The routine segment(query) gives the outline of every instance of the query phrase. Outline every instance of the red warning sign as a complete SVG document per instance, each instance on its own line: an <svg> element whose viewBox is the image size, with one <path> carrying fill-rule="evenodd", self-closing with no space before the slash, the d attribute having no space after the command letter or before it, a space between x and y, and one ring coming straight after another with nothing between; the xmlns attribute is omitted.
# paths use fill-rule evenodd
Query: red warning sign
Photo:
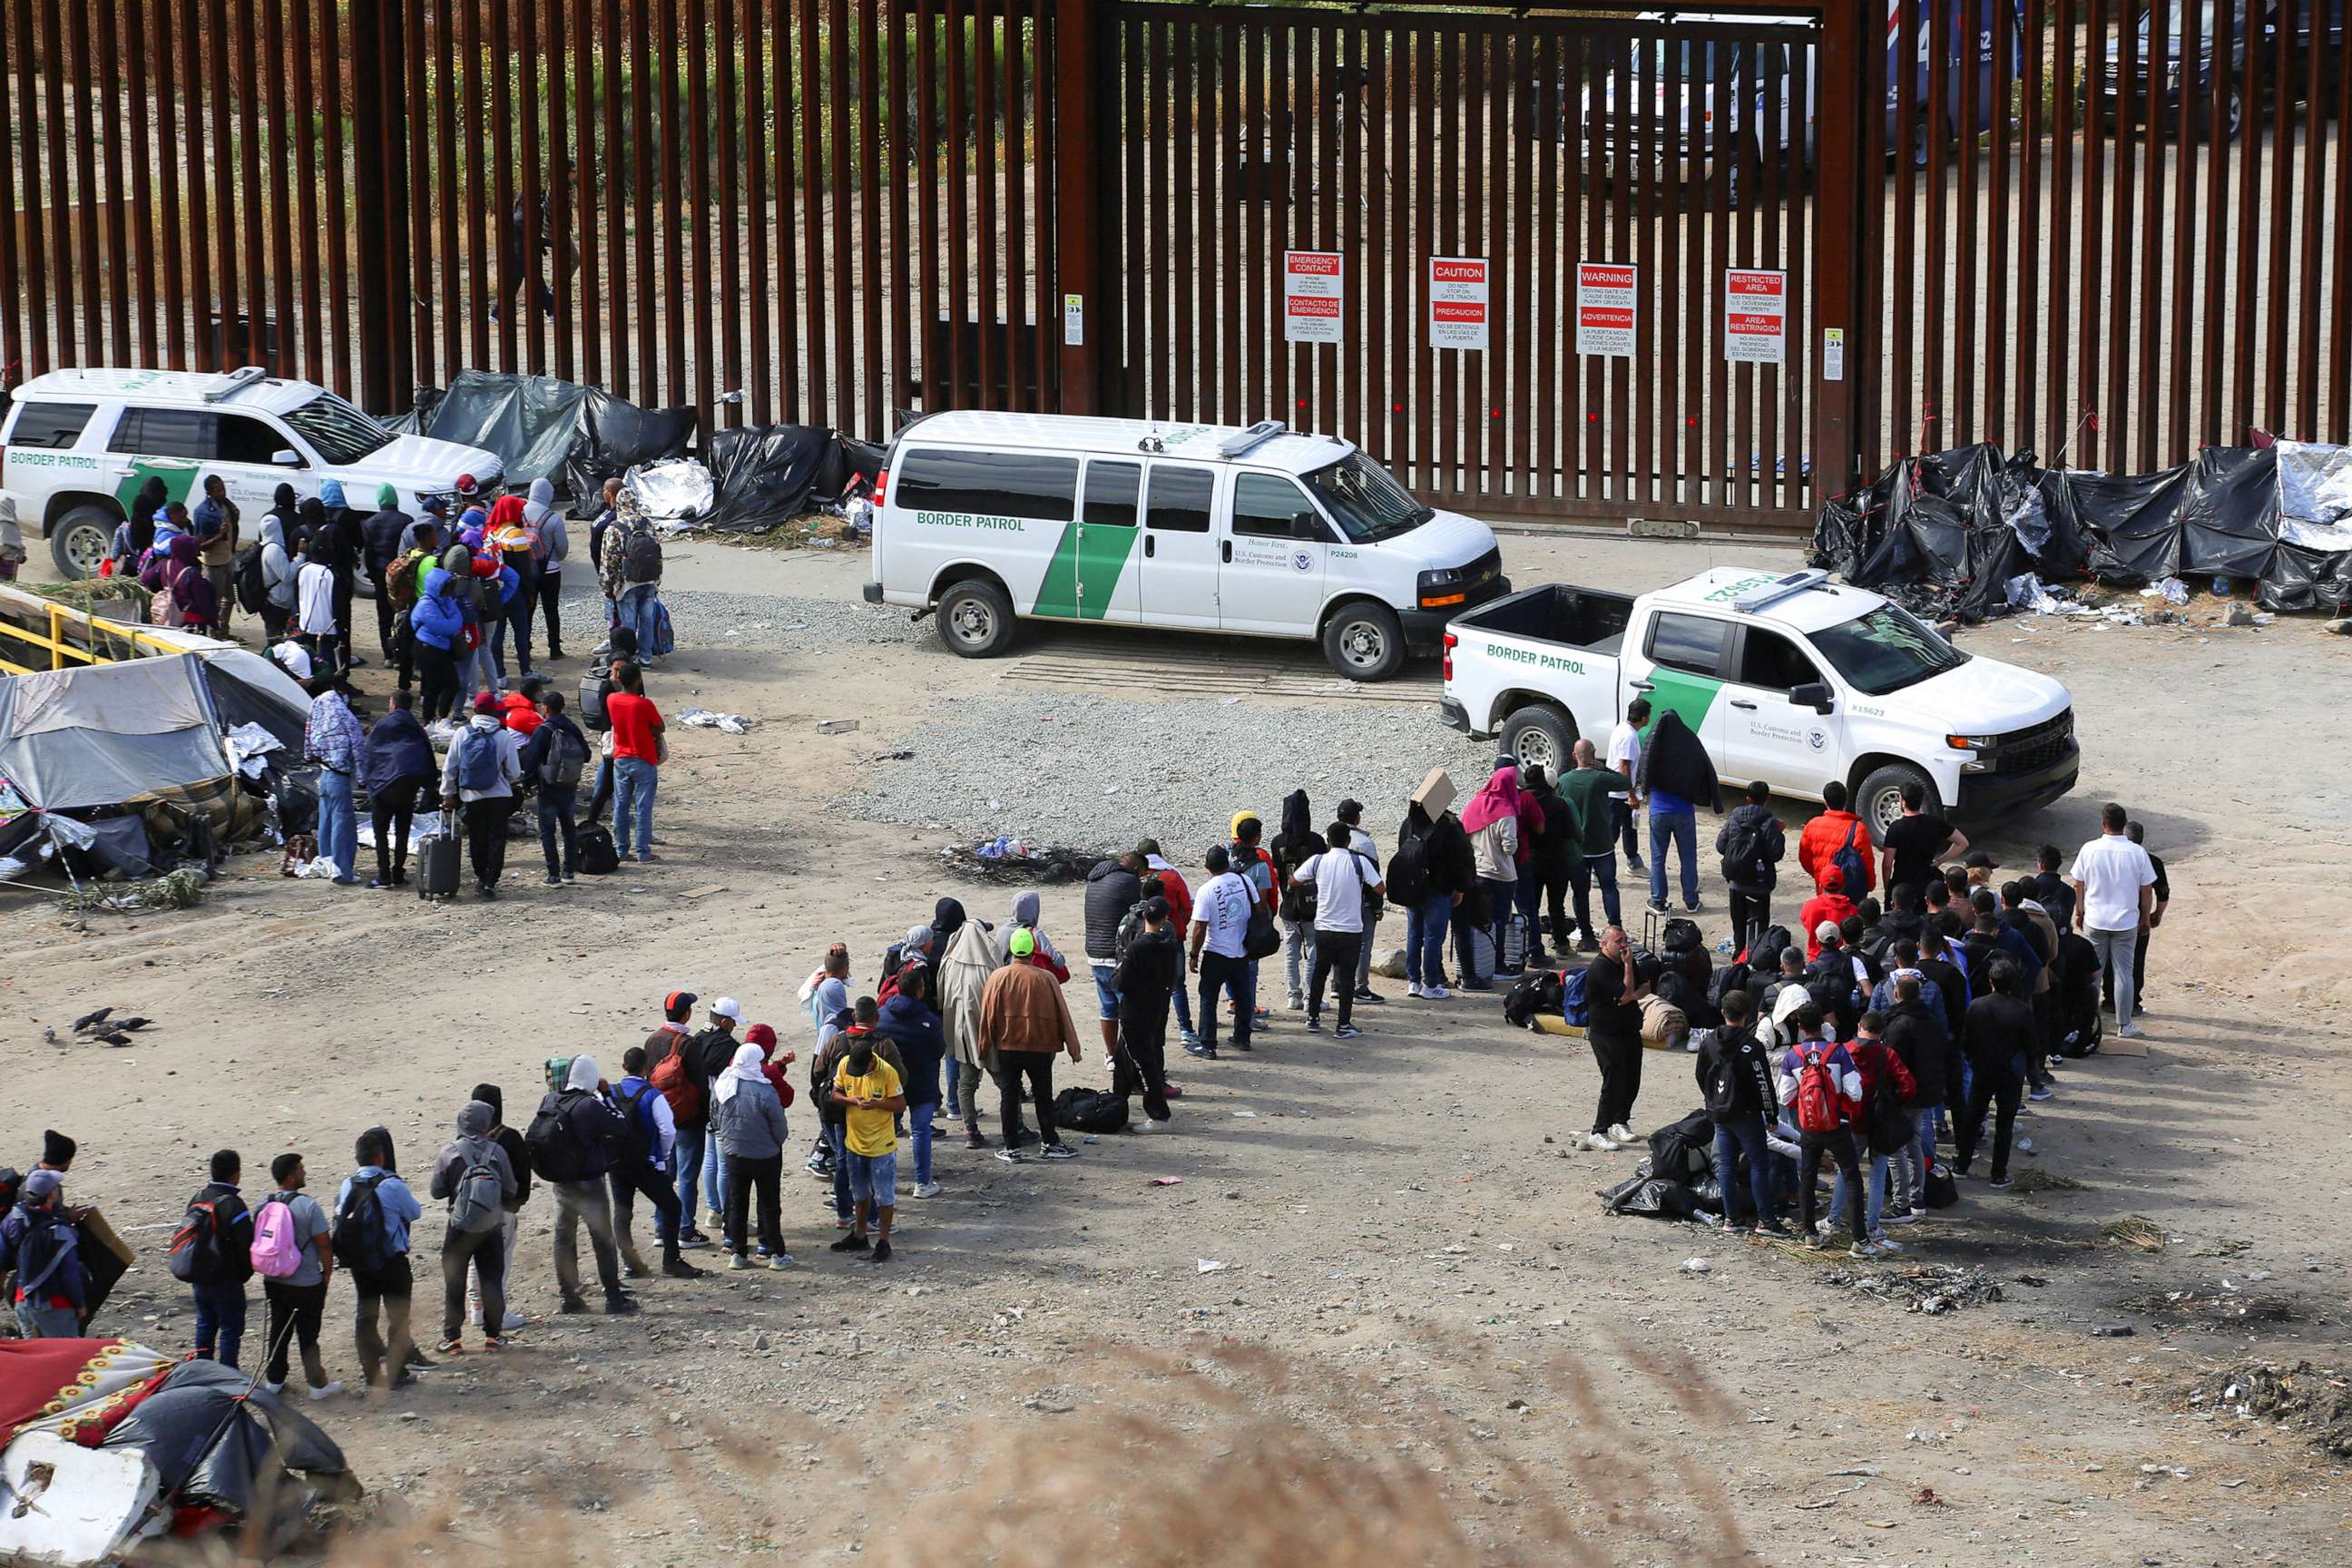
<svg viewBox="0 0 2352 1568"><path fill-rule="evenodd" d="M1339 343L1343 341L1344 315L1344 268L1342 253L1332 251L1285 251L1284 334L1286 342Z"/></svg>
<svg viewBox="0 0 2352 1568"><path fill-rule="evenodd" d="M1430 342L1433 348L1484 352L1489 345L1489 260L1482 258L1431 258L1429 273Z"/></svg>
<svg viewBox="0 0 2352 1568"><path fill-rule="evenodd" d="M1638 289L1638 268L1631 264L1579 262L1578 274L1576 349L1580 355L1630 358L1635 352L1635 311Z"/></svg>
<svg viewBox="0 0 2352 1568"><path fill-rule="evenodd" d="M1761 269L1727 269L1726 278L1724 341L1726 360L1731 363L1786 363L1787 271Z"/></svg>

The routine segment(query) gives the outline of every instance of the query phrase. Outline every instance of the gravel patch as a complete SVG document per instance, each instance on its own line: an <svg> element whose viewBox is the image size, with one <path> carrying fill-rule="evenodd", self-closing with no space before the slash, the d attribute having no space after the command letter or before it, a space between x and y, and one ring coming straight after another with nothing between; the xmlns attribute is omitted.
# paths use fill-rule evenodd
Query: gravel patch
<svg viewBox="0 0 2352 1568"><path fill-rule="evenodd" d="M911 623L904 607L870 605L861 599L832 600L700 591L662 593L681 647L784 648L798 651L818 645L883 646L938 642L930 627Z"/></svg>
<svg viewBox="0 0 2352 1568"><path fill-rule="evenodd" d="M1465 796L1485 778L1496 753L1493 742L1474 742L1441 724L1435 708L1387 702L1309 707L1184 698L1142 702L1070 691L1034 689L1001 696L962 696L947 712L885 742L893 753L864 763L862 793L834 804L861 817L934 829L941 845L1009 835L1029 843L1108 850L1157 836L1179 865L1192 866L1208 845L1223 840L1235 810L1255 809L1275 831L1283 795L1306 788L1321 826L1344 796L1366 802L1368 828L1388 851L1412 791L1433 764L1446 767Z"/></svg>

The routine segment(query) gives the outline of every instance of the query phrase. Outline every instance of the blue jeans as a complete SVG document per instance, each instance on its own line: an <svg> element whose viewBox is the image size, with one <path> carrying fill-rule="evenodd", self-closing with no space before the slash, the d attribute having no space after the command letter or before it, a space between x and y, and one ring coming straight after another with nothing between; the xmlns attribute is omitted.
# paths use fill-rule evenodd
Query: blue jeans
<svg viewBox="0 0 2352 1568"><path fill-rule="evenodd" d="M1698 899L1698 875L1695 811L1651 814L1649 819L1651 855L1649 873L1652 903L1664 904L1667 897L1666 854L1669 844L1678 848L1680 858L1680 884L1685 906L1696 908Z"/></svg>
<svg viewBox="0 0 2352 1568"><path fill-rule="evenodd" d="M1940 1102L1934 1105L1923 1106L1916 1111L1918 1145L1922 1187L1917 1196L1921 1205L1925 1204L1924 1182L1927 1170L1934 1163L1937 1142L1936 1132L1937 1122L1945 1109Z"/></svg>
<svg viewBox="0 0 2352 1568"><path fill-rule="evenodd" d="M495 676L496 689L503 691L507 680L505 650L509 624L502 612L500 617L487 628L484 645L489 665Z"/></svg>
<svg viewBox="0 0 2352 1568"><path fill-rule="evenodd" d="M724 1213L728 1158L720 1142L714 1138L709 1141L706 1148L702 1172L703 1196L706 1203L714 1212Z"/></svg>
<svg viewBox="0 0 2352 1568"><path fill-rule="evenodd" d="M1869 1163L1864 1184L1865 1224L1864 1235L1875 1236L1880 1233L1891 1154L1868 1152L1864 1139L1856 1137L1857 1154L1868 1153ZM1845 1183L1840 1182L1833 1186L1833 1196L1827 1221L1829 1230L1834 1234L1844 1221L1847 1202Z"/></svg>
<svg viewBox="0 0 2352 1568"><path fill-rule="evenodd" d="M1747 1160L1748 1189L1754 1213L1759 1221L1774 1215L1774 1177L1765 1126L1761 1116L1715 1124L1714 1159L1727 1219L1739 1220L1736 1200L1739 1193L1733 1177L1738 1154Z"/></svg>
<svg viewBox="0 0 2352 1568"><path fill-rule="evenodd" d="M614 789L614 828L617 854L624 858L630 856L634 832L639 858L651 858L653 809L658 776L657 765L641 758L614 758L615 784Z"/></svg>
<svg viewBox="0 0 2352 1568"><path fill-rule="evenodd" d="M491 648L487 639L468 655L459 673L467 678L462 683L465 689L460 694L460 708L464 710L470 696L486 691L495 691L500 683L500 678L494 663Z"/></svg>
<svg viewBox="0 0 2352 1568"><path fill-rule="evenodd" d="M699 1211L700 1194L698 1181L705 1161L707 1128L679 1126L677 1130L674 1158L676 1187L681 1208L681 1227L686 1230L695 1229Z"/></svg>
<svg viewBox="0 0 2352 1568"><path fill-rule="evenodd" d="M908 1107L908 1125L912 1148L915 1183L919 1185L931 1181L933 1136L931 1121L938 1108L936 1101L920 1104L910 1103Z"/></svg>
<svg viewBox="0 0 2352 1568"><path fill-rule="evenodd" d="M615 605L615 624L631 627L635 636L641 659L653 658L656 626L656 608L658 587L655 583L626 587Z"/></svg>
<svg viewBox="0 0 2352 1568"><path fill-rule="evenodd" d="M1444 951L1453 907L1451 894L1433 894L1406 909L1405 967L1409 984L1443 986L1444 979Z"/></svg>
<svg viewBox="0 0 2352 1568"><path fill-rule="evenodd" d="M1591 921L1590 898L1591 884L1597 879L1601 889L1607 926L1618 927L1622 925L1614 850L1601 855L1581 857L1571 862L1570 871L1575 920L1581 935L1597 942L1600 933Z"/></svg>
<svg viewBox="0 0 2352 1568"><path fill-rule="evenodd" d="M824 1136L833 1156L833 1194L837 1219L847 1220L853 1218L854 1205L850 1184L848 1155L845 1143L845 1126L827 1124L824 1129Z"/></svg>
<svg viewBox="0 0 2352 1568"><path fill-rule="evenodd" d="M318 852L336 864L338 879L353 878L357 844L352 775L323 768L319 778Z"/></svg>
<svg viewBox="0 0 2352 1568"><path fill-rule="evenodd" d="M234 1370L237 1369L239 1351L247 1314L247 1298L243 1283L229 1285L194 1285L195 1352Z"/></svg>
<svg viewBox="0 0 2352 1568"><path fill-rule="evenodd" d="M536 797L536 812L541 843L550 876L569 876L576 869L578 857L575 810L577 785L562 787L541 784Z"/></svg>
<svg viewBox="0 0 2352 1568"><path fill-rule="evenodd" d="M1628 799L1612 797L1611 801L1612 847L1620 844L1631 868L1639 870L1641 866L1640 844L1632 805Z"/></svg>

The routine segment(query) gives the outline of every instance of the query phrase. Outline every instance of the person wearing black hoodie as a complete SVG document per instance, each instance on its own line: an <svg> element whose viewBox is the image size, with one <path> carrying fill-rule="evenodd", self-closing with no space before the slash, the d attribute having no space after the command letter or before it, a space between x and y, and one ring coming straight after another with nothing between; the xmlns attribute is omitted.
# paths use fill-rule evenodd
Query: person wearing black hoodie
<svg viewBox="0 0 2352 1568"><path fill-rule="evenodd" d="M389 695L387 710L366 731L360 753L360 778L369 795L377 868L372 889L391 889L406 885L404 868L416 801L421 793L431 790L438 769L426 732L412 709L412 693L398 689Z"/></svg>
<svg viewBox="0 0 2352 1568"><path fill-rule="evenodd" d="M537 783L535 799L540 839L547 867L546 887L576 885L579 856L575 808L581 774L594 751L567 712L564 694L551 687L542 689L536 701L543 721L526 742L518 765L523 777Z"/></svg>
<svg viewBox="0 0 2352 1568"><path fill-rule="evenodd" d="M1276 889L1284 890L1278 901L1277 915L1283 938L1287 1010L1297 1011L1304 1009L1306 983L1315 964L1315 929L1311 910L1302 918L1292 912L1301 907L1286 890L1295 869L1328 847L1323 835L1314 829L1307 793L1299 788L1285 797L1281 808L1281 827L1266 847L1273 859Z"/></svg>
<svg viewBox="0 0 2352 1568"><path fill-rule="evenodd" d="M1744 1157L1757 1235L1787 1235L1778 1217L1773 1159L1767 1140L1768 1122L1778 1113L1769 1050L1753 1028L1755 1007L1746 990L1732 988L1721 996L1722 1027L1709 1033L1698 1054L1696 1079L1715 1130L1714 1162L1720 1182L1727 1220L1737 1222L1739 1190L1734 1175Z"/></svg>
<svg viewBox="0 0 2352 1568"><path fill-rule="evenodd" d="M506 1282L501 1324L490 1327L494 1335L527 1326L529 1319L512 1307L514 1280L512 1263L519 1233L520 1212L530 1199L533 1180L527 1145L522 1133L504 1123L502 1089L496 1084L483 1083L474 1086L470 1098L489 1106L494 1119L486 1134L505 1153L517 1184L507 1201L500 1247L504 1259L498 1278ZM467 1306L469 1321L478 1326L483 1323L483 1306L478 1275L467 1285Z"/></svg>
<svg viewBox="0 0 2352 1568"><path fill-rule="evenodd" d="M1112 979L1117 961L1117 931L1123 918L1143 897L1141 874L1147 868L1142 855L1130 851L1114 859L1100 860L1089 872L1085 891L1084 914L1085 946L1097 994L1099 1028L1106 1056L1114 1053L1118 1035L1118 996Z"/></svg>
<svg viewBox="0 0 2352 1568"><path fill-rule="evenodd" d="M1540 765L1522 768L1521 785L1532 794L1544 816L1545 829L1532 838L1530 858L1522 875L1532 879L1532 900L1538 909L1529 912L1530 944L1526 962L1528 968L1546 967L1549 962L1542 944L1542 924L1537 914L1548 909L1554 951L1563 954L1570 951L1571 924L1568 910L1568 898L1578 851L1576 815L1559 793L1558 782Z"/></svg>
<svg viewBox="0 0 2352 1568"><path fill-rule="evenodd" d="M1753 781L1747 786L1745 801L1726 818L1715 842L1728 890L1728 916L1734 950L1743 950L1770 924L1770 897L1777 881L1777 865L1786 855L1785 827L1769 808L1769 788L1763 781Z"/></svg>
<svg viewBox="0 0 2352 1568"><path fill-rule="evenodd" d="M1929 1006L1925 999L1922 973L1906 969L1893 975L1895 1005L1882 1031L1885 1044L1910 1073L1916 1087L1912 1101L1905 1108L1915 1118L1914 1142L1896 1155L1914 1165L1907 1189L1915 1198L1908 1215L1888 1210L1885 1222L1901 1224L1926 1217L1925 1180L1934 1158L1936 1129L1947 1106L1962 1102L1958 1052L1955 1050L1940 1008ZM1898 1192L1907 1184L1897 1182Z"/></svg>
<svg viewBox="0 0 2352 1568"><path fill-rule="evenodd" d="M398 509L398 492L393 485L381 485L376 497L379 508L361 524L363 568L373 587L381 648L387 662L395 658L394 605L387 581L387 571L398 553L399 542L411 520Z"/></svg>
<svg viewBox="0 0 2352 1568"><path fill-rule="evenodd" d="M1182 942L1171 923L1171 907L1165 898L1155 894L1142 902L1142 926L1115 966L1113 984L1118 994L1118 1031L1114 1052L1113 1092L1122 1094L1141 1092L1147 1119L1133 1125L1144 1131L1171 1120L1164 1070L1166 1029L1171 998L1182 983L1184 962Z"/></svg>

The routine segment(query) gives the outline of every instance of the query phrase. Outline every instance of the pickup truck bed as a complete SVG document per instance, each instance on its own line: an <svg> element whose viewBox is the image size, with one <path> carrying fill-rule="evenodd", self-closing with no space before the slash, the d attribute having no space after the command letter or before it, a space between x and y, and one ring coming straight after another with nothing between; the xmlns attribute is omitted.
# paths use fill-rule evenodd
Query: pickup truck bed
<svg viewBox="0 0 2352 1568"><path fill-rule="evenodd" d="M1458 618L1457 624L1504 636L1565 645L1604 656L1617 656L1635 603L1633 596L1559 584L1548 584L1517 592Z"/></svg>

